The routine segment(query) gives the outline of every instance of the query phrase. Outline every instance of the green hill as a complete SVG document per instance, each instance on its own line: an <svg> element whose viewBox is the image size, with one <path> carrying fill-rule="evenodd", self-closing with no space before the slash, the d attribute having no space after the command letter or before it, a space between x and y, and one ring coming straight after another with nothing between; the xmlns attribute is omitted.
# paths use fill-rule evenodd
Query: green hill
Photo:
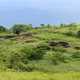
<svg viewBox="0 0 80 80"><path fill-rule="evenodd" d="M0 37L0 70L3 71L9 71L7 70L14 71L25 71L30 72L34 71L49 72L61 72L76 71L80 71L80 38L80 32L79 34L80 27L79 25L73 26L75 25L71 25L63 26L61 24L61 27L46 26L44 27L33 28L23 32L22 31L20 35L16 35L10 32L1 32Z"/></svg>

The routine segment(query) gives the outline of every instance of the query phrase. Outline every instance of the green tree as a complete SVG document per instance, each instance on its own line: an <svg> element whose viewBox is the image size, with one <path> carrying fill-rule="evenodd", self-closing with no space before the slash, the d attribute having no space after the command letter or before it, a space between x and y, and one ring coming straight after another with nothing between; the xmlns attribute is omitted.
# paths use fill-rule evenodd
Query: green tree
<svg viewBox="0 0 80 80"><path fill-rule="evenodd" d="M23 24L15 24L12 28L13 33L18 34L18 36L21 32L25 32L32 29L32 24L27 25Z"/></svg>
<svg viewBox="0 0 80 80"><path fill-rule="evenodd" d="M0 32L6 32L7 30L4 26L0 25Z"/></svg>
<svg viewBox="0 0 80 80"><path fill-rule="evenodd" d="M40 24L40 27L44 27L46 25L44 24Z"/></svg>

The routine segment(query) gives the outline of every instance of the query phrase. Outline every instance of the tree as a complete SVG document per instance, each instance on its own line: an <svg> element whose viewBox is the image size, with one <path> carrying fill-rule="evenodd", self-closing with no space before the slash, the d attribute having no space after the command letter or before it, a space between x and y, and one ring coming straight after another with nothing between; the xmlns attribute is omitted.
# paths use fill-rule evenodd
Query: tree
<svg viewBox="0 0 80 80"><path fill-rule="evenodd" d="M60 27L77 27L77 24L76 23L73 23L69 24L60 24Z"/></svg>
<svg viewBox="0 0 80 80"><path fill-rule="evenodd" d="M46 25L44 24L40 24L41 27L44 27Z"/></svg>
<svg viewBox="0 0 80 80"><path fill-rule="evenodd" d="M49 24L46 25L47 28L51 28L53 26Z"/></svg>
<svg viewBox="0 0 80 80"><path fill-rule="evenodd" d="M65 24L60 24L60 27L65 27L67 25Z"/></svg>
<svg viewBox="0 0 80 80"><path fill-rule="evenodd" d="M51 28L53 26L49 24L44 25L46 24L40 24L40 28L43 28L41 29L46 28Z"/></svg>
<svg viewBox="0 0 80 80"><path fill-rule="evenodd" d="M15 24L12 28L13 33L18 34L18 36L21 32L25 32L32 29L32 24L27 25L21 24Z"/></svg>
<svg viewBox="0 0 80 80"><path fill-rule="evenodd" d="M0 25L0 32L6 32L7 30L4 26Z"/></svg>
<svg viewBox="0 0 80 80"><path fill-rule="evenodd" d="M13 33L17 34L18 35L23 31L22 27L24 26L15 24L12 28Z"/></svg>

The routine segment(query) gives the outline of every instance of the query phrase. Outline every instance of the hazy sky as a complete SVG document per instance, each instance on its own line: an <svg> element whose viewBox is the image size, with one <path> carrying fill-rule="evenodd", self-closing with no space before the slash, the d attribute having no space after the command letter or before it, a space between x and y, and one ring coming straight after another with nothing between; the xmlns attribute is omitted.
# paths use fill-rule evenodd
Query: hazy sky
<svg viewBox="0 0 80 80"><path fill-rule="evenodd" d="M63 23L78 22L80 22L80 0L0 0L0 24L3 25L9 26L17 23L23 23L28 24L33 23L31 24L35 25L43 23L48 24L48 23L52 24Z"/></svg>

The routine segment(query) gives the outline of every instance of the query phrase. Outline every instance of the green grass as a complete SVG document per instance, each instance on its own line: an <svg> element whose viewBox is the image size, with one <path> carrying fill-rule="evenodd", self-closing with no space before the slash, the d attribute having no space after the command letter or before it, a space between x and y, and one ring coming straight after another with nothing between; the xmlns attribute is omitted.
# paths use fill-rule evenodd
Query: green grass
<svg viewBox="0 0 80 80"><path fill-rule="evenodd" d="M5 67L7 70L7 65L12 64L8 61L13 58L13 60L17 63L13 66L16 66L16 64L19 68L20 64L22 66L23 64L26 68L28 66L29 68L33 68L37 70L50 71L48 72L52 71L53 72L57 71L61 72L60 71L64 72L65 70L68 71L72 70L73 71L77 71L77 69L80 71L79 69L80 65L75 66L76 64L74 63L78 63L76 62L80 60L76 58L74 59L70 56L74 54L77 55L77 52L79 56L80 50L77 50L73 48L76 46L80 46L80 39L75 36L68 36L62 33L66 32L65 29L68 31L69 30L68 26L67 28L56 28L58 29L51 28L47 29L49 28L34 30L32 30L32 33L36 33L37 34L33 34L33 35L30 39L34 40L34 39L38 41L30 42L25 41L29 39L29 37L26 37L25 40L20 38L16 39L15 38L13 39L7 39L0 41L0 66L1 64L0 69L4 69ZM26 58L22 56L24 56L24 54L26 54L30 53L31 47L33 47L33 48L37 46L37 45L39 46L40 44L44 44L48 41L50 40L57 41L65 41L65 42L67 41L71 46L71 48L69 48L65 49L61 47L56 47L55 49L51 50L44 51L42 52L46 54L43 55L43 59L42 59L39 61L34 61L36 60L30 61L29 60L28 64L25 64L23 63L21 58L25 58L27 61L27 55ZM63 58L67 58L68 56L68 59L71 59L67 62L69 63L65 63L61 61L61 62L59 61ZM57 60L59 64L57 66L53 65L53 64L55 60ZM74 65L70 67L70 70L69 67L65 67L69 64ZM27 53L25 53L21 52L22 48L23 50L25 47L25 51L23 51ZM31 54L35 51L34 48ZM62 57L61 59L58 55L62 56ZM15 58L16 55L14 54L17 54L17 57ZM74 31L76 30L72 29L74 33ZM29 50L26 48L30 48ZM15 59L17 58L18 60ZM43 49L42 47L41 49ZM19 59L19 63L18 61ZM45 66L46 64L46 68ZM59 68L60 66L60 70ZM58 68L55 68L56 67Z"/></svg>
<svg viewBox="0 0 80 80"><path fill-rule="evenodd" d="M60 73L49 73L37 72L33 72L27 73L29 72L0 72L0 80L80 80L80 72L74 72Z"/></svg>
<svg viewBox="0 0 80 80"><path fill-rule="evenodd" d="M1 72L0 73L0 80L80 80L80 49L78 50L74 48L76 47L80 47L80 38L76 35L72 35L72 33L76 33L80 28L79 28L80 26L76 27L68 27L52 28L36 29L31 30L31 32L34 34L31 36L26 37L22 36L20 38L20 36L10 39L1 39L0 42L0 71L3 71ZM50 40L57 41L61 41L69 43L71 47L67 48L65 48L61 46L57 46L53 47L49 46L48 40L49 42ZM8 33L0 33L0 36L6 36L7 34L12 35ZM67 33L68 35L65 34Z"/></svg>

